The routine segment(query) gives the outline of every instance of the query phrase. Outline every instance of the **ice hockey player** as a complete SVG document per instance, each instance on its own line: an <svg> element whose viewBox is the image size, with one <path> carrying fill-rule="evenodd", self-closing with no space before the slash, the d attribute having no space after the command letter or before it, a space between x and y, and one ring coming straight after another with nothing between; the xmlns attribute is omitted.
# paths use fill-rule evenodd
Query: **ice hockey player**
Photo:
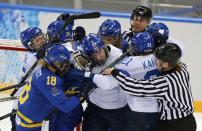
<svg viewBox="0 0 202 131"><path fill-rule="evenodd" d="M17 131L41 131L42 121L52 113L56 109L60 110L66 113L70 112L76 108L80 103L80 99L75 96L67 97L64 93L65 80L61 77L64 72L68 70L69 66L70 53L67 48L62 45L58 44L54 44L46 49L44 60L42 63L42 67L35 72L24 87L20 95L18 104L18 108L16 118L16 123Z"/></svg>
<svg viewBox="0 0 202 131"><path fill-rule="evenodd" d="M122 88L117 88L110 90L107 91L100 88L95 88L89 95L87 108L86 108L82 125L82 131L93 131L97 130L102 131L106 131L110 128L111 131L123 131L125 128L125 114L124 112L129 109L127 105L126 97L123 93L121 89ZM93 62L93 66L91 70L94 73L98 73L100 72L115 59L121 56L122 52L121 50L117 48L112 45L104 45L104 44L100 38L100 37L95 34L90 33L89 35L85 37L82 41L83 51ZM102 83L102 81L100 78L100 82Z"/></svg>
<svg viewBox="0 0 202 131"><path fill-rule="evenodd" d="M20 39L22 44L28 51L25 56L24 63L22 70L22 71L25 75L27 72L31 67L37 59L39 59L43 53L39 50L43 45L47 43L46 39L41 29L37 27L30 27L21 32ZM9 118L11 119L12 127L11 131L16 131L15 124L15 115L13 115ZM17 107L17 99L13 104L13 111L16 111ZM14 96L19 96L19 95L22 90L22 86L15 94ZM40 67L39 65L35 70ZM38 55L37 53L38 51Z"/></svg>
<svg viewBox="0 0 202 131"><path fill-rule="evenodd" d="M121 27L120 23L116 20L112 20L108 19L104 21L99 28L98 34L101 38L103 40L104 44L111 44L116 47L120 49L125 49L124 45L125 46L126 46L126 42L122 37L121 31Z"/></svg>
<svg viewBox="0 0 202 131"><path fill-rule="evenodd" d="M79 123L80 123L82 117L83 111L82 105L80 103L80 105L69 113L65 113L61 111L57 111L59 112L53 114L51 118L50 116L49 129L51 131L56 131L54 130L61 131L65 130L68 131L73 131L75 126ZM58 20L50 23L47 28L47 35L50 43L58 42L63 45L69 50L72 55L71 54L70 62L71 64L75 64L75 62L71 59L75 59L73 58L74 49L73 51L71 42L73 33L72 28L72 24L70 24L59 34L61 35L57 35L59 31L63 28L64 22L63 20ZM74 66L78 67L75 65L74 65Z"/></svg>
<svg viewBox="0 0 202 131"><path fill-rule="evenodd" d="M147 26L149 26L150 22L151 22L152 18L153 17L151 8L143 6L137 6L133 11L130 18L130 23L131 27L130 30L132 31L128 32L124 32L123 35L123 37L129 45L131 39L135 33L142 32L144 32L145 31ZM127 48L126 46L126 49L124 49L125 52Z"/></svg>
<svg viewBox="0 0 202 131"><path fill-rule="evenodd" d="M154 42L153 37L150 33L146 32L143 32L135 34L134 35L131 39L131 43L129 44L129 48L131 52L131 56L130 56L126 58L120 63L114 66L116 67L114 68L121 69L128 72L131 77L138 79L150 79L151 77L155 77L159 75L160 73L157 69L156 65L155 64L155 59L153 55L153 52L156 47ZM152 98L148 98L138 97L128 94L126 94L128 104L131 110L127 112L128 115L126 116L128 125L125 130L128 131L140 130L143 131L156 131L157 127L158 127L159 121L158 104L157 99ZM99 84L98 79L102 79L103 84L111 82L112 83L114 83L110 85L108 84L101 86L106 88L104 89L110 89L115 87L116 88L118 83L117 82L113 77L105 76L101 76L95 75L93 81L98 87L100 86L96 84Z"/></svg>

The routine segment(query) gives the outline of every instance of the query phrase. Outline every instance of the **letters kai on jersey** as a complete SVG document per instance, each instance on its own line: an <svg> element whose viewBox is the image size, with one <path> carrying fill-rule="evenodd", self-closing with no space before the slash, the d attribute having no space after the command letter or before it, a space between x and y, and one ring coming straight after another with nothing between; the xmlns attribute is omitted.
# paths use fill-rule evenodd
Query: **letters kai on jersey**
<svg viewBox="0 0 202 131"><path fill-rule="evenodd" d="M142 62L143 67L144 69L148 68L153 67L155 66L155 62L154 59L149 59L147 60Z"/></svg>

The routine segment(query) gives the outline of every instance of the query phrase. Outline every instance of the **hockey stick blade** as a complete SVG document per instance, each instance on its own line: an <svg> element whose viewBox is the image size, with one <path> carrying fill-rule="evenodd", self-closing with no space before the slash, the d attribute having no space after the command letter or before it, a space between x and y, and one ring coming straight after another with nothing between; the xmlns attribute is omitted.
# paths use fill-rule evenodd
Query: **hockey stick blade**
<svg viewBox="0 0 202 131"><path fill-rule="evenodd" d="M57 40L57 37L58 39L61 34L65 29L68 24L69 24L73 21L77 19L89 19L98 18L102 15L101 14L100 12L92 12L83 14L75 15L70 15L66 21L65 22L63 26L60 31L59 31L55 37L55 40Z"/></svg>

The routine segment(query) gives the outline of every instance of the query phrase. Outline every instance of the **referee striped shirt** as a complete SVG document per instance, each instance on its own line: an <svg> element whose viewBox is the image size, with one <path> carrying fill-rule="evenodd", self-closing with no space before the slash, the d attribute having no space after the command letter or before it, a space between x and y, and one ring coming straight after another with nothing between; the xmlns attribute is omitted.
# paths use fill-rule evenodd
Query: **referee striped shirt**
<svg viewBox="0 0 202 131"><path fill-rule="evenodd" d="M193 108L193 100L191 90L190 82L189 78L189 74L187 70L186 65L180 62L181 70L179 71L172 70L172 72L168 72L162 76L149 80L137 80L133 78L128 77L122 73L117 70L116 69L112 71L112 75L117 79L120 85L126 93L137 96L144 97L155 97L158 99L159 107L159 111L161 116L160 119L163 120L172 120L185 117L193 113L194 109Z"/></svg>

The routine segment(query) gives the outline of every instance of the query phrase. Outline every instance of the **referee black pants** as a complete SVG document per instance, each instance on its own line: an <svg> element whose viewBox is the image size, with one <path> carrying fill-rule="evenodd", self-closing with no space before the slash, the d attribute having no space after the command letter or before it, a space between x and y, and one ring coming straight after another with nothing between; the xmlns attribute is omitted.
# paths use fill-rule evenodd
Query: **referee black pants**
<svg viewBox="0 0 202 131"><path fill-rule="evenodd" d="M191 115L187 116L187 117L174 120L164 120L160 121L159 130L157 131L196 131L196 122L194 117L192 113Z"/></svg>

